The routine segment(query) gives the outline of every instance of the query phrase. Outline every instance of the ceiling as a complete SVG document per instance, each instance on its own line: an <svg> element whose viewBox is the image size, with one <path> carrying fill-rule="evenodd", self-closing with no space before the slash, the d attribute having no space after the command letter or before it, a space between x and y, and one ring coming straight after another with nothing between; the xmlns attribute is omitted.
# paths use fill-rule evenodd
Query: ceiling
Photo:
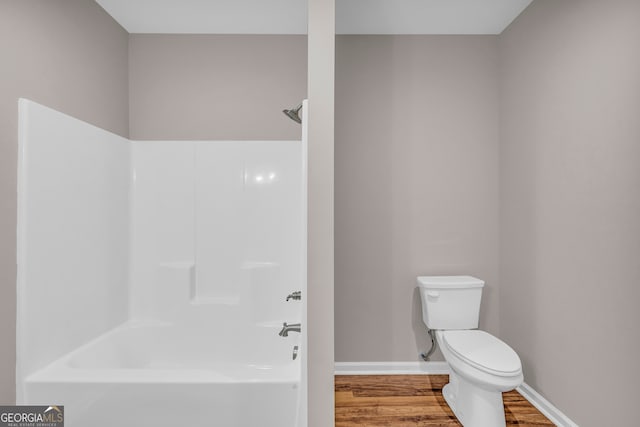
<svg viewBox="0 0 640 427"><path fill-rule="evenodd" d="M307 0L95 0L130 33L228 34L306 34L307 20ZM336 0L336 33L341 34L500 34L533 0Z"/></svg>

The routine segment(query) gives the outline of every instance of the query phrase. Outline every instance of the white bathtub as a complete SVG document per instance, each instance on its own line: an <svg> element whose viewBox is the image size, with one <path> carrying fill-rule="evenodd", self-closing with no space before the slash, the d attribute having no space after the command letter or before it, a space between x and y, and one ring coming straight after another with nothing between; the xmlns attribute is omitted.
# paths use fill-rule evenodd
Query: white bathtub
<svg viewBox="0 0 640 427"><path fill-rule="evenodd" d="M45 368L29 376L25 382L25 394L29 403L48 405L53 403L65 405L66 427L175 427L179 426L236 427L297 427L300 393L301 354L293 361L293 347L299 345L299 334L291 333L286 338L277 336L281 325L276 323L247 327L235 325L233 335L243 330L246 336L233 336L231 332L204 340L196 337L208 336L204 331L199 333L172 325L155 323L128 323L111 331L57 360Z"/></svg>

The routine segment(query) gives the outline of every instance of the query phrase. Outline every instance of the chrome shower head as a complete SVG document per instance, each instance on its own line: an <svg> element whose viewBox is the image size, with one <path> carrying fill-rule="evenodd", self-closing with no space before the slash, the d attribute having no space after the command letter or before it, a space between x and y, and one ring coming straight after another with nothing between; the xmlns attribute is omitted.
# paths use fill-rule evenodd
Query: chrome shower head
<svg viewBox="0 0 640 427"><path fill-rule="evenodd" d="M282 112L286 115L291 119L298 123L302 123L302 121L300 115L300 111L302 107L302 103L301 103L292 109L286 109Z"/></svg>

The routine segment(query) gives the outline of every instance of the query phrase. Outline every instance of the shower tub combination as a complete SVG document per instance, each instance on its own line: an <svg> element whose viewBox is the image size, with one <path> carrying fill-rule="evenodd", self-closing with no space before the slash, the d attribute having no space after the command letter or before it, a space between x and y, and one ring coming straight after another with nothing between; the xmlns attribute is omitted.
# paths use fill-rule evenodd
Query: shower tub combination
<svg viewBox="0 0 640 427"><path fill-rule="evenodd" d="M18 259L17 395L19 404L64 405L67 427L212 425L230 427L302 427L306 425L305 345L306 239L305 137L302 141L130 141L29 101L20 100L20 128ZM301 333L280 334L284 323L302 323ZM301 290L302 301L290 296Z"/></svg>

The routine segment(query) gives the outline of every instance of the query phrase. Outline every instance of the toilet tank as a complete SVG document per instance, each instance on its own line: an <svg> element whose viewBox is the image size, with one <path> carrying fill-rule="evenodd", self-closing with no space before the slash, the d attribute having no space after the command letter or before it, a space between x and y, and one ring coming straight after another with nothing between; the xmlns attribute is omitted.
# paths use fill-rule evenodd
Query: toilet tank
<svg viewBox="0 0 640 427"><path fill-rule="evenodd" d="M480 304L484 281L471 276L419 276L417 280L422 302L423 321L429 329L440 330L461 330L478 328Z"/></svg>

